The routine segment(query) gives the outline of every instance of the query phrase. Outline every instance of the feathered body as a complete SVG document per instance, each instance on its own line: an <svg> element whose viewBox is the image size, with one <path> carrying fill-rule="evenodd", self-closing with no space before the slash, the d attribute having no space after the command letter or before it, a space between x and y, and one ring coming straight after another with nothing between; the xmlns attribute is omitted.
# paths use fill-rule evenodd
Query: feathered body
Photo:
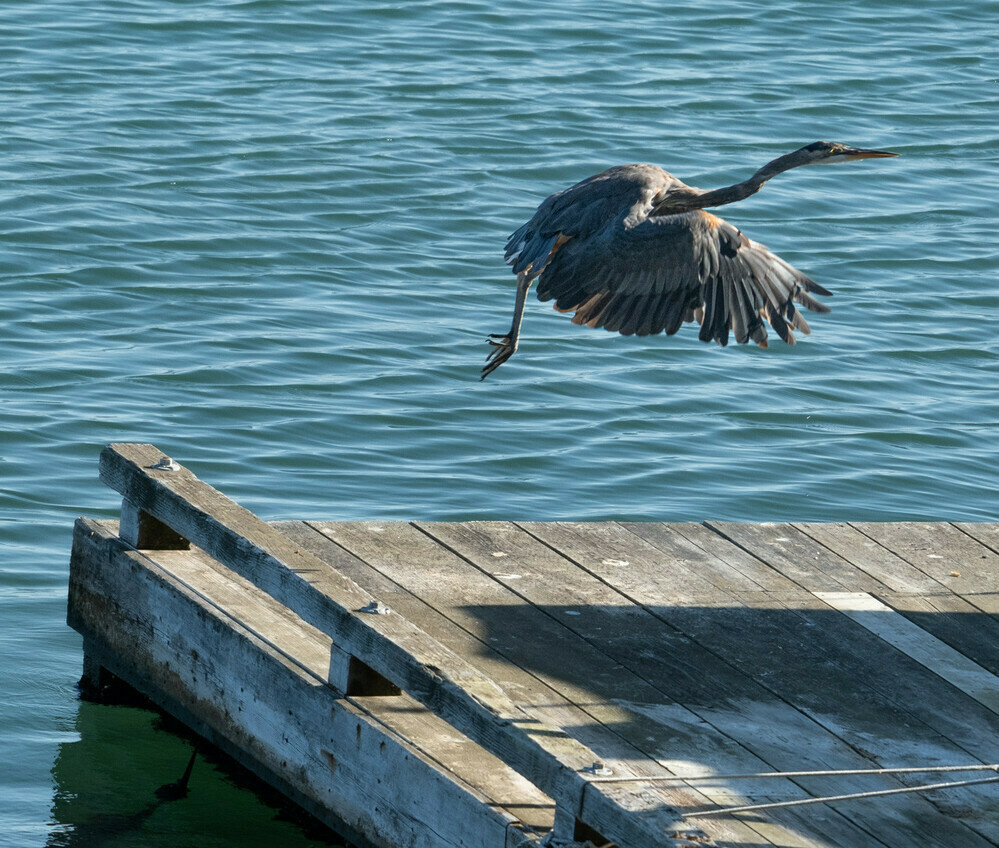
<svg viewBox="0 0 999 848"><path fill-rule="evenodd" d="M557 310L574 313L573 322L629 335L674 334L684 322L699 321L700 339L725 345L732 334L738 343L753 341L766 348L768 323L786 343L794 343L794 329L807 334L810 328L795 304L816 312L830 311L812 296L831 293L723 219L703 209L747 198L776 174L793 167L835 157L860 158L896 155L881 151L858 150L834 143L818 142L770 162L747 180L727 188L707 192L689 186L659 167L642 163L612 167L544 200L531 219L510 236L504 256L518 278L518 297L511 332L495 341L483 378L516 351L526 291L536 279L540 301L553 300Z"/></svg>
<svg viewBox="0 0 999 848"><path fill-rule="evenodd" d="M808 334L808 325L794 307L794 301L816 311L829 311L807 293L830 294L823 288L721 218L701 210L671 214L652 214L674 192L686 196L691 189L666 171L653 165L634 164L614 167L547 198L529 222L514 233L507 244L506 259L516 273L538 279L538 299L555 301L555 309L576 312L573 322L629 335L674 334L684 322L698 320L701 324L700 339L726 344L731 330L739 344L751 339L765 346L767 335L762 318L766 318L783 340L794 342L790 326Z"/></svg>

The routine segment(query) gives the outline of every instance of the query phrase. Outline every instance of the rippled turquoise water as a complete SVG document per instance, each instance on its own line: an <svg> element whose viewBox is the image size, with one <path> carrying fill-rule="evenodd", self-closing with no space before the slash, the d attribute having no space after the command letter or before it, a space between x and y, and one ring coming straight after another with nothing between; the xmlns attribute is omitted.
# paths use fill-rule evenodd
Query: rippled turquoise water
<svg viewBox="0 0 999 848"><path fill-rule="evenodd" d="M0 462L0 631L4 661L0 724L0 844L309 844L309 837L255 808L208 766L196 773L204 807L109 835L85 827L138 811L188 749L146 717L76 701L80 640L63 625L71 526L77 514L113 516L117 499L96 480L98 448L112 440L153 442L266 518L949 519L998 519L999 309L996 254L999 81L996 2L644 2L311 2L284 0L67 2L0 2L0 230L0 400L3 422ZM815 317L812 336L794 348L716 348L699 343L690 327L674 338L626 338L576 328L546 305L530 302L518 356L480 384L486 334L508 327L514 280L502 263L503 241L547 194L617 162L651 161L704 188L739 181L769 159L818 138L899 150L901 159L793 171L723 215L835 292L832 314Z"/></svg>

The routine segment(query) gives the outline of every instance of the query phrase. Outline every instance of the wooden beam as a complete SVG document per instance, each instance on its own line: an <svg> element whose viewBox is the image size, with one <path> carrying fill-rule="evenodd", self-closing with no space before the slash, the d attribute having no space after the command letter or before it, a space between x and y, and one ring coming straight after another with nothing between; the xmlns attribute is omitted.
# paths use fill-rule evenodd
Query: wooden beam
<svg viewBox="0 0 999 848"><path fill-rule="evenodd" d="M582 811L585 792L588 827L629 848L659 848L670 834L682 832L682 818L659 790L590 783L583 771L599 757L558 728L548 726L522 711L493 681L398 614L364 614L378 600L260 519L175 463L164 463L164 454L150 444L111 444L100 453L100 480L120 493L132 506L156 518L230 569L252 581L331 638L339 646L519 772L555 801L564 821Z"/></svg>
<svg viewBox="0 0 999 848"><path fill-rule="evenodd" d="M325 682L331 640L252 585L197 551L137 552L117 538L113 524L80 519L75 528L70 575L68 621L84 638L90 667L101 664L356 844L419 848L452 848L456 845L531 848L541 837L525 823L550 824L551 814L547 799L499 762L465 740L456 740L454 729L403 695L392 697L346 697ZM518 810L516 804L537 804L538 810ZM441 808L455 814L441 818Z"/></svg>

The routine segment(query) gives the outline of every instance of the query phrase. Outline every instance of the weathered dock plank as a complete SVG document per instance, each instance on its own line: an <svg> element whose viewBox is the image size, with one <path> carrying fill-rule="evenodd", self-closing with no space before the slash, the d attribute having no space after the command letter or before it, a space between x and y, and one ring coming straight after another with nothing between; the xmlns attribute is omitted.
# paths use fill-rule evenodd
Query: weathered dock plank
<svg viewBox="0 0 999 848"><path fill-rule="evenodd" d="M941 592L945 586L848 523L792 524L797 530L867 574L888 590L901 593L933 594ZM881 592L881 588L874 584L873 591ZM860 590L860 586L855 584L850 591Z"/></svg>
<svg viewBox="0 0 999 848"><path fill-rule="evenodd" d="M659 728L642 713L629 713L622 705L635 702L661 705L661 695L640 678L625 671L615 659L598 650L564 626L546 610L526 602L492 575L487 575L415 527L400 523L378 524L323 522L314 525L326 536L411 593L477 641L477 646L461 640L465 655L478 664L487 649L506 658L504 663L481 664L506 691L516 692L536 708L533 712L568 729L619 776L668 774L660 760L645 753L636 742ZM704 723L678 709L670 726L672 743L684 736L690 745L706 747ZM671 806L692 809L703 807L718 791L671 787L658 790ZM742 824L712 823L712 836L717 840L739 840L740 844L753 837ZM437 636L450 645L455 632L437 631ZM488 553L491 563L506 563L506 558L491 556L501 548ZM587 820L586 797L578 817ZM698 824L696 816L690 816L686 830ZM422 616L416 619L426 628L431 626ZM422 615L410 607L406 615ZM534 681L525 681L524 670ZM626 787L633 792L641 786Z"/></svg>
<svg viewBox="0 0 999 848"><path fill-rule="evenodd" d="M974 593L974 603L953 590L962 586L958 580L950 587L930 576L848 523L832 524L804 524L796 526L819 542L884 582L892 591L876 591L871 595L993 674L999 673L999 617L999 604L995 604L996 593ZM987 535L992 525L964 525L960 528L974 538L976 533ZM997 582L994 575L991 587Z"/></svg>
<svg viewBox="0 0 999 848"><path fill-rule="evenodd" d="M417 708L408 696L346 698L326 681L332 647L329 637L302 621L247 581L223 570L198 551L136 552L119 540L114 525L80 520L74 538L74 565L70 590L70 623L83 634L88 655L153 699L320 818L352 839L399 845L443 846L486 844L512 847L535 840L551 825L554 805L525 780L478 747L465 742L460 769L447 753L457 734L442 720ZM442 807L458 814L440 816ZM534 840L528 822L538 827Z"/></svg>
<svg viewBox="0 0 999 848"><path fill-rule="evenodd" d="M858 637L849 625L857 619L806 611L813 605L804 594L794 605L800 615L812 623L811 641L832 663L823 665L824 674L809 689L812 696L822 691L823 683L833 698L839 693L838 714L850 715L850 704L863 692L860 703L853 703L854 716L868 708L875 723L852 742L860 751L868 751L883 761L893 751L904 757L919 757L926 762L953 762L955 756L973 755L984 762L994 762L999 752L996 715L975 696L950 685L942 685L933 665L920 661L935 654L932 635L921 629L909 629L906 643ZM977 811L964 817L966 822L993 841L999 841L999 812L993 792L972 788L963 797L968 809ZM769 525L748 534L735 530L747 551L780 569L786 566L786 550L750 540L789 536L782 525ZM927 526L916 526L911 534L904 531L905 524L888 531L878 525L862 525L873 533L903 541L899 551L890 552L889 573L904 551L926 550L931 536ZM825 577L816 574L826 559L811 553L796 564L796 579L820 600L850 593L819 591ZM788 645L808 638L808 630L797 635L785 634ZM890 715L897 713L879 732L877 722L882 713ZM878 627L868 620L871 634L883 628L887 636L888 620ZM871 598L890 595L877 589L869 594ZM951 535L948 525L933 525L941 528L941 535ZM908 654L900 647L921 645ZM992 688L999 688L999 679L992 677ZM987 687L979 681L976 694Z"/></svg>
<svg viewBox="0 0 999 848"><path fill-rule="evenodd" d="M752 524L708 521L707 527L760 559L773 569L808 591L869 591L885 588L882 582L788 524ZM760 558L756 551L765 551L765 558Z"/></svg>
<svg viewBox="0 0 999 848"><path fill-rule="evenodd" d="M622 536L618 525L524 525L526 529L506 523L472 522L461 524L420 524L420 528L518 593L531 608L549 615L585 642L586 652L603 652L618 665L618 674L604 685L598 679L571 673L584 665L582 646L570 652L543 641L532 656L513 652L509 659L534 671L547 670L553 687L563 692L574 681L589 692L589 701L612 703L614 711L600 717L644 753L677 775L704 774L706 762L720 774L770 771L774 766L745 744L753 734L741 717L738 728L724 718L716 725L710 705L727 706L732 698L750 699L746 680L652 613L562 554L573 539L613 574L628 574L632 563L616 555L642 556L634 537ZM826 818L820 835L793 809L775 812L767 823L747 822L759 835L777 844L830 845L881 845L837 814ZM802 797L808 793L790 781L759 780L696 786L714 802L723 805ZM494 554L501 552L516 569L496 568ZM670 574L667 583L672 599L679 585ZM687 813L697 823L696 807ZM689 587L683 590L689 602L692 598ZM722 610L712 606L709 615Z"/></svg>
<svg viewBox="0 0 999 848"><path fill-rule="evenodd" d="M929 670L999 716L999 690L996 676L895 611L868 593L816 593L821 599Z"/></svg>
<svg viewBox="0 0 999 848"><path fill-rule="evenodd" d="M100 479L123 496L131 508L150 515L278 599L360 661L402 689L532 781L557 804L559 829L581 817L573 812L586 808L585 824L606 837L637 848L659 845L663 835L682 830L681 818L661 790L653 788L631 793L618 786L593 784L583 770L596 760L594 753L560 729L528 716L493 682L453 652L398 615L357 615L378 600L182 467L165 468L162 453L150 444L109 445L100 455Z"/></svg>
<svg viewBox="0 0 999 848"><path fill-rule="evenodd" d="M88 668L103 665L140 689L349 837L395 848L530 848L541 840L612 839L625 848L695 845L825 848L908 848L919 843L952 848L999 847L999 783L825 805L714 815L721 807L867 791L898 791L941 775L843 773L878 767L987 765L999 761L999 529L998 525L732 524L473 522L263 522L148 445L111 445L101 455L101 478L124 495L121 525L81 520L74 535L69 621L83 633Z"/></svg>
<svg viewBox="0 0 999 848"><path fill-rule="evenodd" d="M661 588L655 554L640 549L611 524L523 524L527 530L681 632L724 663L713 662L702 653L694 655L709 684L719 684L723 690L700 696L698 709L716 726L725 726L725 709L709 712L712 704L727 705L732 697L739 705L736 723L759 716L757 727L736 737L780 771L811 767L844 769L891 764L914 757L931 764L967 761L969 753L997 756L993 717L961 694L944 691L941 702L926 703L926 695L936 687L914 663L902 674L895 669L902 657L870 633L857 632L854 624L805 590L734 595L722 606L713 591L708 606L697 604L696 597L682 603L672 582ZM938 845L987 844L961 822L942 820L925 799L905 797L873 807L851 808L850 819L889 844L918 844L921 831L933 821ZM963 727L959 747L904 708L935 718L937 709L957 710L953 715L978 719ZM893 778L886 778L876 787L870 780L845 777L830 781L802 781L813 792L847 792L891 786ZM796 578L814 584L811 564L814 556L793 566ZM785 543L777 543L778 571L787 568ZM905 687L901 693L875 683L887 676ZM789 537L780 527L769 530L777 538ZM758 539L764 534L739 534L743 540ZM968 738L987 727L986 739ZM667 686L672 676L667 672L659 677ZM780 726L780 735L763 730ZM666 657L671 662L678 654L671 650ZM945 721L949 730L961 721ZM986 819L978 829L992 829ZM972 788L969 799L980 801ZM757 557L765 553L756 543ZM635 660L620 659L634 667Z"/></svg>
<svg viewBox="0 0 999 848"><path fill-rule="evenodd" d="M691 575L699 576L710 581L715 587L726 592L722 603L727 604L732 593L766 592L775 593L794 591L797 587L790 579L703 525L694 523L668 524L657 522L625 522L620 525L658 549L658 559L679 570L675 579L683 586L691 587Z"/></svg>
<svg viewBox="0 0 999 848"><path fill-rule="evenodd" d="M973 603L977 593L994 593L996 589L996 575L999 570L999 554L956 526L945 523L913 522L901 523L881 523L851 522L852 526L922 571L938 582L965 596Z"/></svg>

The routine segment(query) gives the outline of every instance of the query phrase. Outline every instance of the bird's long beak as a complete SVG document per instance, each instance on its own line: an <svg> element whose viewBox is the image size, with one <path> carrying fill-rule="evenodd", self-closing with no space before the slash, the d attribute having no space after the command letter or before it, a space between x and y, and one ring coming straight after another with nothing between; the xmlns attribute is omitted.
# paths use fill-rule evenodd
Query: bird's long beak
<svg viewBox="0 0 999 848"><path fill-rule="evenodd" d="M878 158L884 158L897 157L899 154L892 152L876 150L851 148L844 151L842 155L849 159Z"/></svg>

